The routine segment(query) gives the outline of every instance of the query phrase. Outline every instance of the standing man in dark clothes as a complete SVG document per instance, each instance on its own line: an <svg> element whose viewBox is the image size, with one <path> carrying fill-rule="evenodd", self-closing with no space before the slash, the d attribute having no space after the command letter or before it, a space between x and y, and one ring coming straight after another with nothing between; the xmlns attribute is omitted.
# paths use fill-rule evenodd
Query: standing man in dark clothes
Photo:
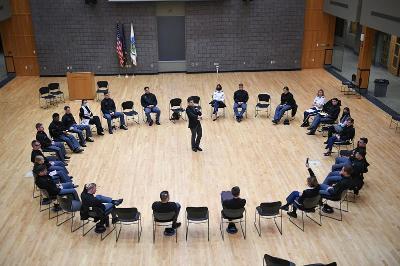
<svg viewBox="0 0 400 266"><path fill-rule="evenodd" d="M153 121L150 114L152 113L156 113L156 120L155 124L160 125L160 115L161 111L160 110L157 106L157 100L156 96L152 93L150 92L149 87L145 86L144 89L145 93L141 96L141 104L144 109L144 110L149 126L153 126Z"/></svg>
<svg viewBox="0 0 400 266"><path fill-rule="evenodd" d="M188 126L191 131L191 145L192 149L194 152L201 151L203 151L202 150L199 145L200 145L200 141L202 137L202 127L200 121L202 118L202 114L199 108L195 106L193 99L190 96L188 99L188 106L186 109L186 111L188 119Z"/></svg>
<svg viewBox="0 0 400 266"><path fill-rule="evenodd" d="M37 123L36 126L37 132L36 136L36 140L38 140L41 145L41 148L46 149L44 150L55 152L60 161L65 161L66 159L70 159L70 157L66 156L66 153L64 145L62 142L55 142L50 139L44 131L44 128L42 123Z"/></svg>
<svg viewBox="0 0 400 266"><path fill-rule="evenodd" d="M338 98L334 98L329 101L323 106L322 112L316 115L310 127L306 128L310 131L306 134L309 135L315 135L315 131L316 131L321 122L328 122L332 123L336 121L340 113L340 107Z"/></svg>
<svg viewBox="0 0 400 266"><path fill-rule="evenodd" d="M247 108L247 102L249 98L248 93L247 91L243 89L243 83L241 83L239 84L239 88L234 94L234 103L233 108L237 122L241 122L243 118L243 114L246 112ZM238 108L242 108L241 109L239 113Z"/></svg>
<svg viewBox="0 0 400 266"><path fill-rule="evenodd" d="M272 121L274 124L278 124L280 120L286 111L291 109L295 107L296 105L296 101L295 101L293 96L292 93L289 92L289 89L286 85L283 89L283 93L281 95L281 101L280 105L277 106L275 111L274 118Z"/></svg>
<svg viewBox="0 0 400 266"><path fill-rule="evenodd" d="M170 234L175 231L173 230L181 226L181 223L177 221L181 207L180 203L174 202L170 202L169 192L167 191L162 191L160 194L160 200L162 201L157 201L152 204L152 210L155 212L160 213L164 213L175 212L175 217L174 215L173 221L172 228L166 228L165 233Z"/></svg>
<svg viewBox="0 0 400 266"><path fill-rule="evenodd" d="M309 188L305 189L302 194L298 191L293 191L286 199L287 203L280 208L286 211L290 210L289 209L289 206L292 205L292 211L287 213L290 217L297 218L297 208L301 207L301 206L306 198L312 198L318 195L320 190L320 186L316 177L314 173L311 168L310 168L308 163L306 163L306 166L308 170L310 176L307 179L307 184Z"/></svg>
<svg viewBox="0 0 400 266"><path fill-rule="evenodd" d="M69 134L68 134L67 130L63 125L61 121L58 113L54 113L52 116L53 120L50 124L49 127L49 131L50 135L54 140L66 142L73 152L78 153L82 152L84 150L83 149L73 135Z"/></svg>
<svg viewBox="0 0 400 266"><path fill-rule="evenodd" d="M238 186L234 186L231 190L232 191L222 191L221 194L221 200L223 209L240 209L244 208L246 204L246 200L241 198L240 197L240 189ZM235 223L229 223L228 225L227 232L232 234L237 232L237 229Z"/></svg>
<svg viewBox="0 0 400 266"><path fill-rule="evenodd" d="M81 125L83 124L78 125L75 120L73 115L72 114L69 106L64 106L65 113L62 118L62 122L65 128L69 130L71 132L77 133L79 137L81 146L84 147L86 146L86 141L91 142L93 142L91 130L89 125ZM83 134L83 130L87 131L86 132L86 139Z"/></svg>
<svg viewBox="0 0 400 266"><path fill-rule="evenodd" d="M104 98L101 102L101 110L105 119L107 120L108 128L110 134L113 134L111 122L112 119L119 118L120 120L120 128L125 130L129 130L125 124L125 119L124 114L120 112L116 112L116 108L114 100L110 98L110 94L108 92L104 94Z"/></svg>

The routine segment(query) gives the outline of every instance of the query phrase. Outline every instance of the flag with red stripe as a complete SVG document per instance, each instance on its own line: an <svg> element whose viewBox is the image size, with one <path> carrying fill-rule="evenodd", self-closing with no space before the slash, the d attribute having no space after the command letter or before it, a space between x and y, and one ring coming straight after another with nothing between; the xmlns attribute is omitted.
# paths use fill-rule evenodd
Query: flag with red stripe
<svg viewBox="0 0 400 266"><path fill-rule="evenodd" d="M125 60L124 45L123 34L122 34L120 25L117 23L116 42L116 49L120 67L124 67L125 65Z"/></svg>

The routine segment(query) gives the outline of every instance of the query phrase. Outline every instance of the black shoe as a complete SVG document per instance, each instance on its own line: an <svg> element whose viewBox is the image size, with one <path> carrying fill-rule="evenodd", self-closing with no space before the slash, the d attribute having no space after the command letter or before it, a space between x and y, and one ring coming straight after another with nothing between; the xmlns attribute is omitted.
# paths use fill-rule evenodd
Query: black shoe
<svg viewBox="0 0 400 266"><path fill-rule="evenodd" d="M289 210L289 206L290 205L286 204L282 206L281 205L281 209L285 211L288 211Z"/></svg>
<svg viewBox="0 0 400 266"><path fill-rule="evenodd" d="M330 156L331 154L331 152L328 152L324 153L324 156Z"/></svg>
<svg viewBox="0 0 400 266"><path fill-rule="evenodd" d="M290 217L297 218L297 213L293 211L291 212L287 212L287 213Z"/></svg>
<svg viewBox="0 0 400 266"><path fill-rule="evenodd" d="M197 148L192 148L192 151L197 152Z"/></svg>
<svg viewBox="0 0 400 266"><path fill-rule="evenodd" d="M126 125L122 125L121 127L120 125L120 129L128 130L128 129Z"/></svg>
<svg viewBox="0 0 400 266"><path fill-rule="evenodd" d="M307 130L312 130L312 127L307 127Z"/></svg>
<svg viewBox="0 0 400 266"><path fill-rule="evenodd" d="M324 144L328 144L328 141L325 141Z"/></svg>
<svg viewBox="0 0 400 266"><path fill-rule="evenodd" d="M69 160L71 157L68 156L64 156L65 159Z"/></svg>
<svg viewBox="0 0 400 266"><path fill-rule="evenodd" d="M113 131L111 130L109 130L109 134L113 134Z"/></svg>
<svg viewBox="0 0 400 266"><path fill-rule="evenodd" d="M153 125L153 121L152 120L149 122L149 126L152 126Z"/></svg>
<svg viewBox="0 0 400 266"><path fill-rule="evenodd" d="M305 134L309 135L315 135L315 131L311 130Z"/></svg>
<svg viewBox="0 0 400 266"><path fill-rule="evenodd" d="M55 204L52 209L52 211L57 212L61 211L62 210L60 206L57 204Z"/></svg>
<svg viewBox="0 0 400 266"><path fill-rule="evenodd" d="M272 122L274 125L278 124L278 121L276 120L272 120Z"/></svg>
<svg viewBox="0 0 400 266"><path fill-rule="evenodd" d="M43 205L47 205L51 203L51 200L48 198L43 198L41 204Z"/></svg>
<svg viewBox="0 0 400 266"><path fill-rule="evenodd" d="M199 151L204 151L199 147L195 148Z"/></svg>
<svg viewBox="0 0 400 266"><path fill-rule="evenodd" d="M82 148L78 148L73 151L75 153L80 153L84 150Z"/></svg>
<svg viewBox="0 0 400 266"><path fill-rule="evenodd" d="M96 225L96 228L93 230L98 234L100 234L105 232L106 231L106 227L103 225Z"/></svg>
<svg viewBox="0 0 400 266"><path fill-rule="evenodd" d="M68 166L68 163L64 162L63 161L64 166Z"/></svg>
<svg viewBox="0 0 400 266"><path fill-rule="evenodd" d="M80 186L78 185L73 185L73 188L78 188Z"/></svg>
<svg viewBox="0 0 400 266"><path fill-rule="evenodd" d="M117 217L113 218L112 219L112 224L114 224L118 222L119 221Z"/></svg>
<svg viewBox="0 0 400 266"><path fill-rule="evenodd" d="M104 135L104 133L103 132L99 132L96 134L100 135Z"/></svg>
<svg viewBox="0 0 400 266"><path fill-rule="evenodd" d="M173 222L172 228L175 229L179 228L181 225L181 223L179 222L175 222L174 224Z"/></svg>
<svg viewBox="0 0 400 266"><path fill-rule="evenodd" d="M94 139L90 137L89 137L85 139L87 140L85 141L90 142L94 142Z"/></svg>
<svg viewBox="0 0 400 266"><path fill-rule="evenodd" d="M303 127L309 127L309 123L307 122L302 122L304 123L300 126Z"/></svg>
<svg viewBox="0 0 400 266"><path fill-rule="evenodd" d="M87 147L86 144L80 143L80 146L83 147Z"/></svg>
<svg viewBox="0 0 400 266"><path fill-rule="evenodd" d="M159 121L156 121L155 124L157 125L161 125Z"/></svg>

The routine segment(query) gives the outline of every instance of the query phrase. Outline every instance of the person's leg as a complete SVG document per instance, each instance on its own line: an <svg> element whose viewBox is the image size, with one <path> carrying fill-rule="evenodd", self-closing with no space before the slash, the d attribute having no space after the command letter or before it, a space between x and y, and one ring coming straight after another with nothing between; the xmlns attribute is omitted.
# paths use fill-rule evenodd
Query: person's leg
<svg viewBox="0 0 400 266"><path fill-rule="evenodd" d="M303 123L307 123L308 121L309 116L309 112L305 111L304 112Z"/></svg>
<svg viewBox="0 0 400 266"><path fill-rule="evenodd" d="M287 203L287 205L289 205L293 204L296 199L299 198L300 194L298 191L293 191L293 193L292 191L286 199Z"/></svg>
<svg viewBox="0 0 400 266"><path fill-rule="evenodd" d="M108 121L107 122L109 133L112 133L112 116L109 114L104 114L104 118Z"/></svg>
<svg viewBox="0 0 400 266"><path fill-rule="evenodd" d="M334 164L331 169L333 170L331 171L340 171L344 166L350 164L348 163L340 163L338 164Z"/></svg>
<svg viewBox="0 0 400 266"><path fill-rule="evenodd" d="M176 222L178 218L180 212L181 206L180 204L176 202L177 203L175 203L177 208L175 214L176 214L174 220L174 222Z"/></svg>
<svg viewBox="0 0 400 266"><path fill-rule="evenodd" d="M328 153L330 153L332 150L333 146L336 141L338 141L338 140L336 136L331 136L333 137L328 138L327 144L325 148L328 149Z"/></svg>
<svg viewBox="0 0 400 266"><path fill-rule="evenodd" d="M112 203L112 198L106 196L100 195L96 195L95 197L103 203Z"/></svg>
<svg viewBox="0 0 400 266"><path fill-rule="evenodd" d="M213 114L217 115L219 107L219 101L214 101L213 107L214 109L213 110Z"/></svg>
<svg viewBox="0 0 400 266"><path fill-rule="evenodd" d="M155 113L156 113L156 123L159 123L160 117L160 113L161 113L160 109L156 106L152 108L152 112Z"/></svg>
<svg viewBox="0 0 400 266"><path fill-rule="evenodd" d="M120 122L120 126L125 126L125 117L123 113L119 112L115 112L114 115L115 117L119 118Z"/></svg>
<svg viewBox="0 0 400 266"><path fill-rule="evenodd" d="M246 112L247 108L247 104L246 103L242 103L240 107L241 107L240 114L239 112L239 117L242 118L244 113Z"/></svg>
<svg viewBox="0 0 400 266"><path fill-rule="evenodd" d="M317 114L319 115L316 115L310 127L311 132L312 131L315 131L319 125L321 121L321 115Z"/></svg>
<svg viewBox="0 0 400 266"><path fill-rule="evenodd" d="M197 137L196 135L195 147L198 148L199 148L200 143L202 136L202 127L200 123L196 128L196 133Z"/></svg>
<svg viewBox="0 0 400 266"><path fill-rule="evenodd" d="M89 122L89 124L93 124L97 127L96 128L98 135L99 133L103 133L103 130L100 119L98 116L93 116L93 117Z"/></svg>
<svg viewBox="0 0 400 266"><path fill-rule="evenodd" d="M328 175L325 179L323 183L323 184L330 185L331 185L338 182L342 180L342 176L340 175Z"/></svg>
<svg viewBox="0 0 400 266"><path fill-rule="evenodd" d="M280 121L280 120L283 116L286 111L291 109L291 106L285 104L285 105L282 106L276 115L277 118L276 121Z"/></svg>
<svg viewBox="0 0 400 266"><path fill-rule="evenodd" d="M281 111L281 110L283 107L282 105L278 105L276 108L274 116L274 120L273 118L274 121L278 121L280 120L279 115Z"/></svg>
<svg viewBox="0 0 400 266"><path fill-rule="evenodd" d="M82 131L85 131L86 133L86 139L87 139L92 137L92 133L89 125L85 125L81 124L80 125L76 125L76 127Z"/></svg>
<svg viewBox="0 0 400 266"><path fill-rule="evenodd" d="M57 156L60 159L58 160L64 161L65 159L64 155L66 155L62 152L61 148L55 145L51 145L44 149L46 150L55 152Z"/></svg>
<svg viewBox="0 0 400 266"><path fill-rule="evenodd" d="M59 162L63 165L55 165L55 164L50 166L48 169L48 170L52 171L56 170L54 171L61 171L67 174L70 172L65 168L65 167L63 163L59 161L56 162Z"/></svg>
<svg viewBox="0 0 400 266"><path fill-rule="evenodd" d="M66 170L67 171L67 169L65 167L65 166L64 162L63 162L57 159L59 158L55 157L49 156L51 157L46 157L51 163L54 166L63 167L65 171Z"/></svg>
<svg viewBox="0 0 400 266"><path fill-rule="evenodd" d="M144 108L144 110L147 120L148 123L152 122L152 119L150 114L151 112L151 108L146 108L148 107Z"/></svg>
<svg viewBox="0 0 400 266"><path fill-rule="evenodd" d="M85 145L86 143L85 136L84 138L83 132L78 126L77 124L76 124L72 126L71 132L77 133L79 138L79 141L81 145Z"/></svg>
<svg viewBox="0 0 400 266"><path fill-rule="evenodd" d="M239 113L238 110L239 104L235 102L233 106L234 113L236 118L239 117Z"/></svg>
<svg viewBox="0 0 400 266"><path fill-rule="evenodd" d="M67 137L71 143L72 146L74 151L80 148L80 144L79 143L73 135L69 134L68 133Z"/></svg>
<svg viewBox="0 0 400 266"><path fill-rule="evenodd" d="M65 158L66 152L65 148L64 143L60 142L54 142L54 146L58 147L61 151L62 155L63 153L63 158Z"/></svg>
<svg viewBox="0 0 400 266"><path fill-rule="evenodd" d="M71 178L66 173L62 171L55 171L57 172L55 176L59 178L62 183L64 183L71 182Z"/></svg>
<svg viewBox="0 0 400 266"><path fill-rule="evenodd" d="M190 128L191 132L191 145L192 149L196 148L196 128Z"/></svg>
<svg viewBox="0 0 400 266"><path fill-rule="evenodd" d="M60 135L57 140L62 141L66 143L70 149L74 151L76 148L73 143L69 137L66 136L68 135Z"/></svg>
<svg viewBox="0 0 400 266"><path fill-rule="evenodd" d="M320 195L330 195L329 191L328 190L328 189L330 186L326 184L320 184L320 192L319 190Z"/></svg>

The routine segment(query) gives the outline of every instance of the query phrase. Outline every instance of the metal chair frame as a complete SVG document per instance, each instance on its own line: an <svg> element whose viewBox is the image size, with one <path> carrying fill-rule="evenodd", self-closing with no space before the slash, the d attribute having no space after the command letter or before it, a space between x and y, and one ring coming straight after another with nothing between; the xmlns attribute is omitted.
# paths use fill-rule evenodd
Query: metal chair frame
<svg viewBox="0 0 400 266"><path fill-rule="evenodd" d="M260 237L261 237L261 218L266 219L273 219L274 222L280 234L282 235L283 228L282 225L282 210L280 209L278 210L278 214L266 215L261 214L257 208L261 208L260 209L262 212L261 204L255 209L254 224L254 225ZM276 221L276 218L280 218L280 228L278 225ZM282 206L281 202L271 202L273 203L268 203L270 204L275 203L280 205L279 208ZM257 225L257 214L258 216L258 228Z"/></svg>
<svg viewBox="0 0 400 266"><path fill-rule="evenodd" d="M189 215L188 214L188 208L190 211L190 208L200 208L198 207L187 207L186 210L186 242L188 238L188 233L189 225L190 223L195 224L207 223L207 228L208 242L210 239L210 234L209 217L209 211L207 207L203 207L206 208L207 208L207 212L206 217L196 220L198 219L194 220L190 219Z"/></svg>
<svg viewBox="0 0 400 266"><path fill-rule="evenodd" d="M181 115L180 119L181 117L185 122L187 119L187 118L185 110L182 106L182 100L183 99L178 98L174 98L169 101L169 117L171 122L175 124L176 120L172 120L171 117L172 117L172 113L176 110L177 110L178 108ZM176 105L172 106L171 101L176 100L178 99L181 100L181 101L180 105Z"/></svg>
<svg viewBox="0 0 400 266"><path fill-rule="evenodd" d="M397 130L399 127L400 119L399 121L400 117L398 117L392 116L391 119L390 123L389 128L392 128L392 122L395 126L395 132L396 134Z"/></svg>
<svg viewBox="0 0 400 266"><path fill-rule="evenodd" d="M76 228L75 229L73 228L75 215L76 211L67 211L63 209L61 214L59 215L57 211L57 215L56 224L58 226L60 226L65 223L71 220L71 224L70 229L71 233L76 231L82 227L83 225L83 224ZM64 214L70 214L71 216L66 219L65 219L61 222L59 222L59 216L63 215ZM63 197L61 196L57 196L58 201L60 201L60 197ZM72 202L71 203L72 205ZM60 205L61 207L61 204Z"/></svg>
<svg viewBox="0 0 400 266"><path fill-rule="evenodd" d="M156 228L159 227L165 227L170 226L172 227L173 222L173 218L166 220L165 221L156 219L154 214L156 213L154 211L153 214L153 243L155 243L155 238ZM171 215L175 216L175 212L172 212L168 213L162 213L162 215ZM175 229L176 242L177 244L178 234L178 229ZM160 215L160 213L157 213L157 215Z"/></svg>
<svg viewBox="0 0 400 266"><path fill-rule="evenodd" d="M125 116L126 126L128 126L128 121L130 120L129 118L137 124L139 125L140 123L140 117L139 113L134 110L134 102L132 101L126 101L121 104L121 111L124 115ZM132 108L126 108L124 109L123 105L126 103L132 103ZM136 114L131 115L127 115L128 112L136 112ZM136 119L135 120L135 115L138 118Z"/></svg>
<svg viewBox="0 0 400 266"><path fill-rule="evenodd" d="M82 222L82 236L86 236L90 231L96 227L97 222L94 221L95 218L91 217L86 218L88 219L82 220L81 218ZM101 233L101 241L103 240L115 230L116 228L115 224L113 224L112 229L110 231L105 234L105 232ZM89 224L89 222L93 222L94 224L93 226L89 228L89 230L85 232L85 225ZM109 219L108 215L107 218L108 219Z"/></svg>
<svg viewBox="0 0 400 266"><path fill-rule="evenodd" d="M340 216L340 218L335 217L331 215L323 214L324 213L320 214L325 217L339 221L342 221L343 219L343 212L349 212L348 202L347 197L348 190L347 189L342 192L339 200L335 200L323 198L323 203L327 204L328 201L337 202L339 202L339 208L335 207L331 207L337 210L339 210ZM345 200L346 202L346 209L344 209L343 210L342 205Z"/></svg>
<svg viewBox="0 0 400 266"><path fill-rule="evenodd" d="M304 232L305 227L304 216L304 215L315 223L319 225L320 226L322 226L322 219L321 206L319 203L321 197L318 198L318 202L315 206L308 208L296 208L301 211L302 226L299 225L293 221L289 215L289 221L293 224L298 228ZM319 222L307 214L313 212L310 210L314 210L314 213L316 210L314 209L318 209L319 217ZM302 205L296 201L294 202L299 206L304 206ZM293 211L293 205L291 205L291 211Z"/></svg>
<svg viewBox="0 0 400 266"><path fill-rule="evenodd" d="M64 93L60 88L60 84L58 83L49 83L48 86L50 94L53 95L61 101L65 103L65 97Z"/></svg>
<svg viewBox="0 0 400 266"><path fill-rule="evenodd" d="M257 117L259 112L260 112L264 109L266 109L267 117L268 118L269 118L271 113L272 113L272 102L271 97L269 94L265 93L259 93L257 97L257 103L255 106L255 117ZM266 107L259 107L259 104L268 104L268 106ZM261 98L265 97L269 99L267 100L260 100L260 96Z"/></svg>
<svg viewBox="0 0 400 266"><path fill-rule="evenodd" d="M224 218L223 211L225 210L221 210L220 230L221 235L223 240L224 240L224 224L235 223L235 224L239 223L241 228L241 229L244 239L246 239L247 227L247 220L246 216L247 216L245 207L241 209L243 210L242 216L244 216L240 218L228 218L225 216ZM242 224L244 221L244 231ZM229 220L230 219L232 220ZM227 220L229 221L226 221Z"/></svg>
<svg viewBox="0 0 400 266"><path fill-rule="evenodd" d="M108 81L99 81L95 84L97 84L96 97L96 101L100 101L100 99L99 95L104 95L104 94L109 92L109 85Z"/></svg>
<svg viewBox="0 0 400 266"><path fill-rule="evenodd" d="M48 105L57 105L56 98L57 97L51 94L50 95L50 91L48 87L43 87L39 88L39 106L42 108L46 109L50 106ZM45 104L43 107L42 102L44 99Z"/></svg>
<svg viewBox="0 0 400 266"><path fill-rule="evenodd" d="M122 225L133 225L137 224L137 230L138 242L140 242L141 235L142 231L141 214L138 210L137 212L138 214L138 218L132 219L132 221L121 221L119 220L115 225L116 228L118 223L120 225L119 230L116 230L116 242L118 242L120 234L122 229ZM118 215L117 216L118 218Z"/></svg>

